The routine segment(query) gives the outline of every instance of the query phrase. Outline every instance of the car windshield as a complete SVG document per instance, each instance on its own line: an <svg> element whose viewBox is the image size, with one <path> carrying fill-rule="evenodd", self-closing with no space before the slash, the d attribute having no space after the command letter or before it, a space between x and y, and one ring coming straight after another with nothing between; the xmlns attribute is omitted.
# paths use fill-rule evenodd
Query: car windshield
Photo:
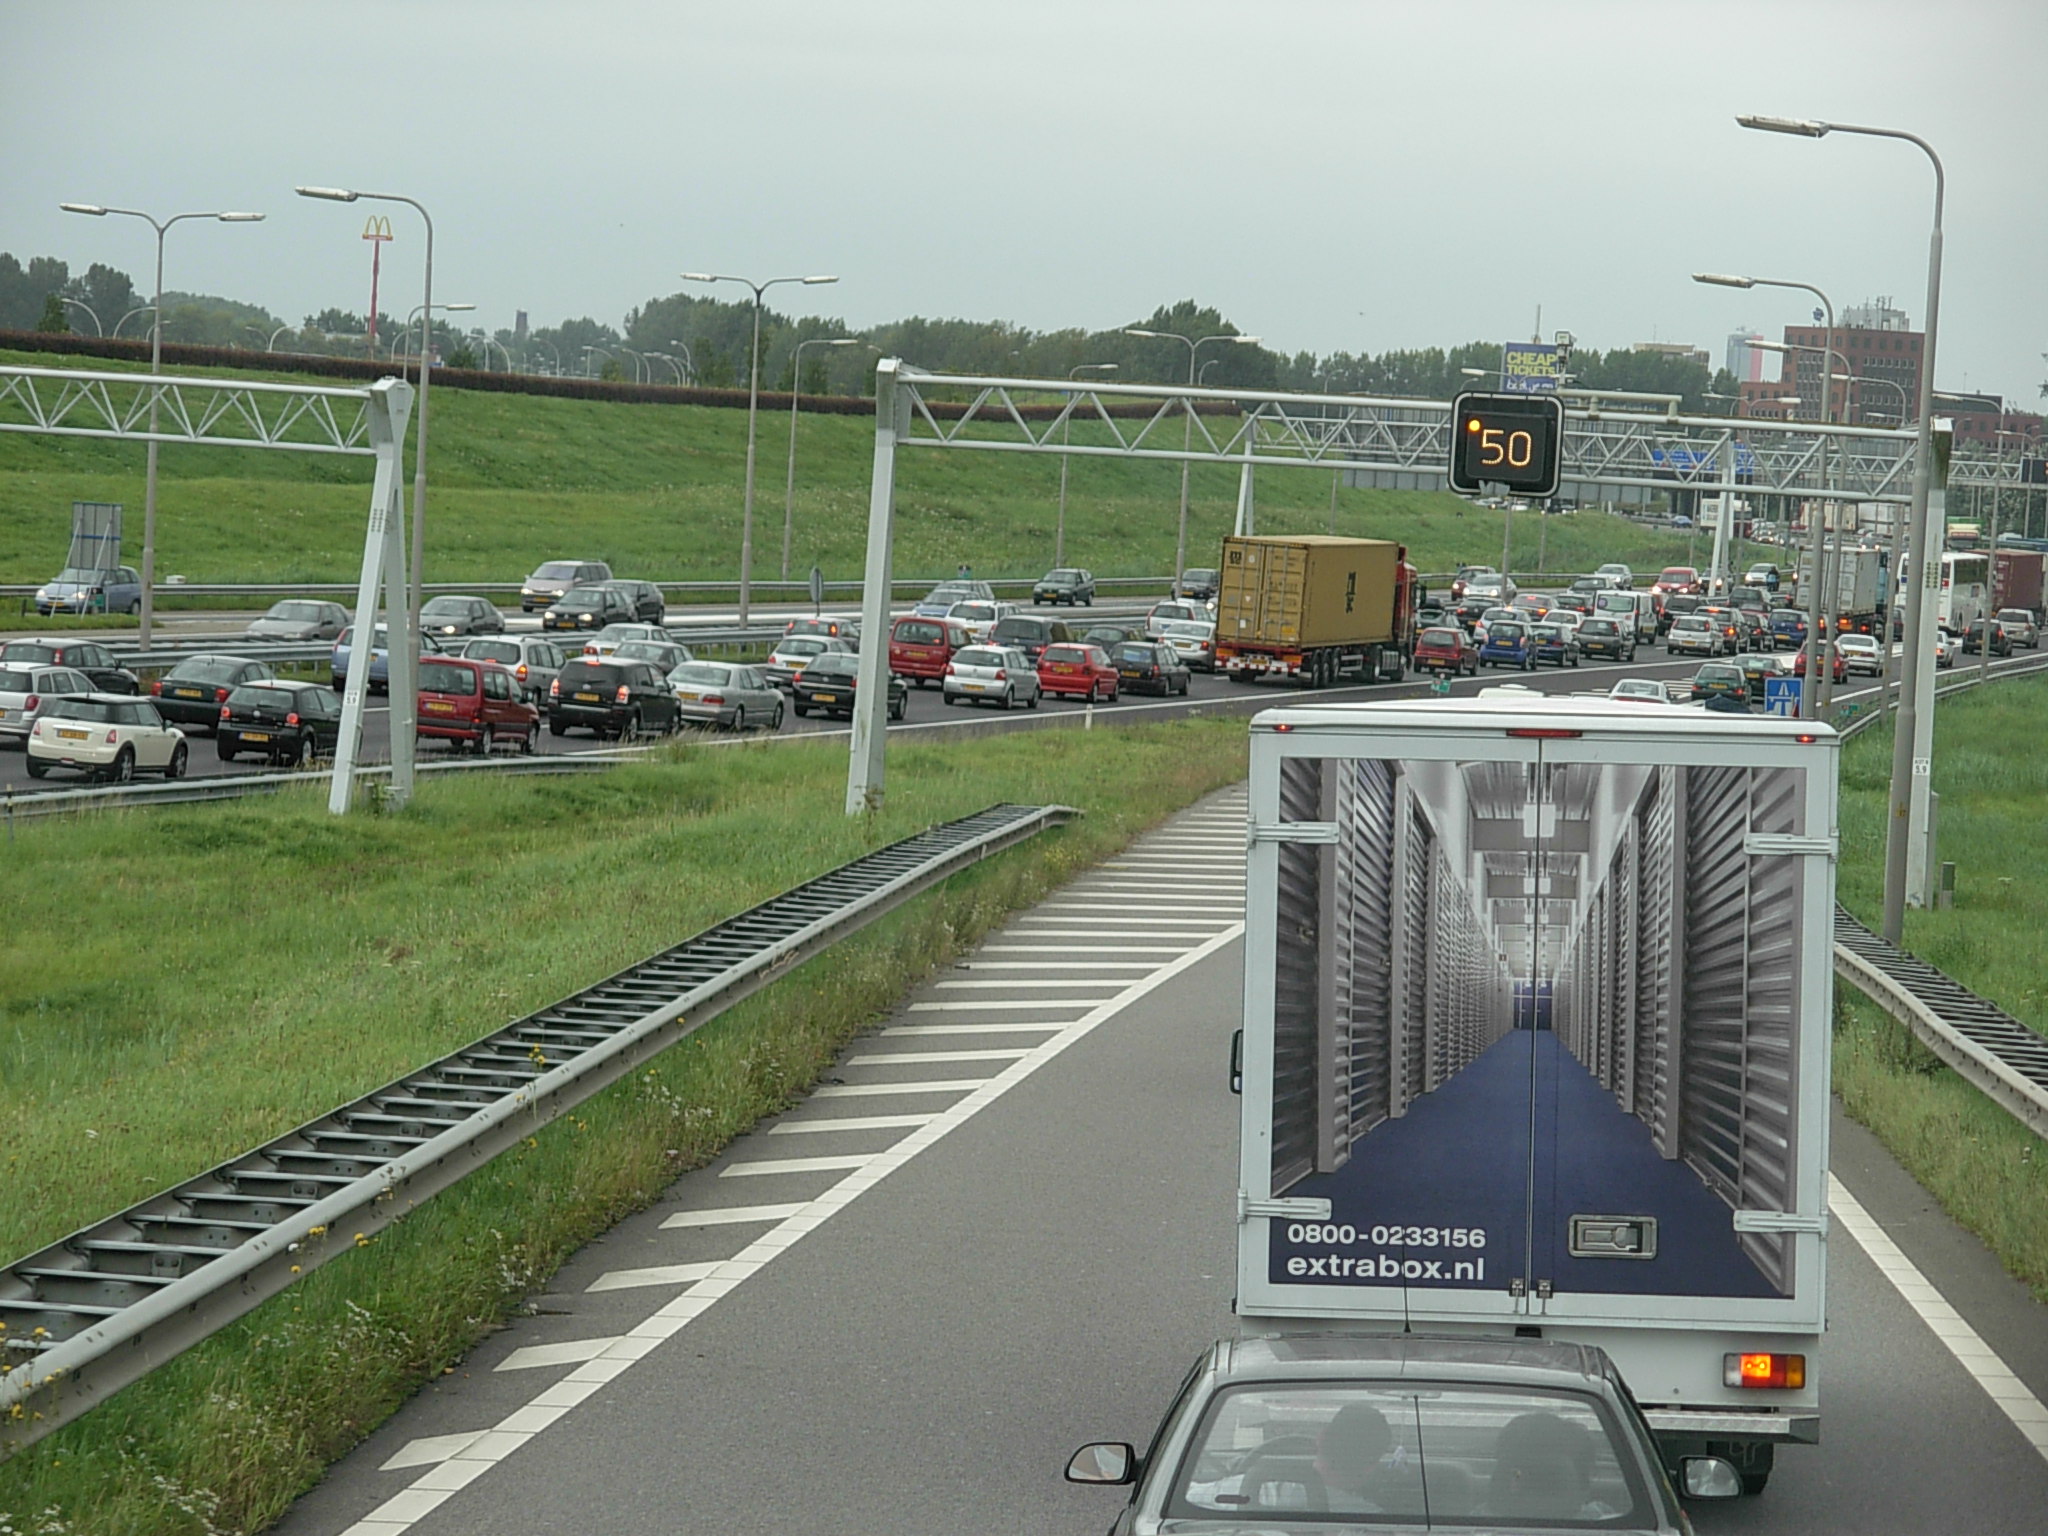
<svg viewBox="0 0 2048 1536"><path fill-rule="evenodd" d="M974 647L957 652L954 659L956 665L990 668L1001 668L1007 664L1007 659L1002 652L993 649Z"/></svg>
<svg viewBox="0 0 2048 1536"><path fill-rule="evenodd" d="M493 661L509 665L517 664L521 658L521 651L517 643L499 641L483 640L473 642L465 648L462 654L469 658Z"/></svg>
<svg viewBox="0 0 2048 1536"><path fill-rule="evenodd" d="M1561 640L1563 636L1563 630L1558 626L1550 624L1531 626L1528 631L1531 637L1540 641L1553 642Z"/></svg>
<svg viewBox="0 0 2048 1536"><path fill-rule="evenodd" d="M1080 576L1078 571L1069 569L1058 569L1050 572L1042 579L1042 584L1063 585L1079 584Z"/></svg>
<svg viewBox="0 0 2048 1536"><path fill-rule="evenodd" d="M1456 647L1462 636L1462 631L1445 628L1433 628L1423 631L1418 643L1427 646Z"/></svg>
<svg viewBox="0 0 2048 1536"><path fill-rule="evenodd" d="M577 576L579 562L552 561L543 564L529 580L556 580L563 581L572 580Z"/></svg>
<svg viewBox="0 0 2048 1536"><path fill-rule="evenodd" d="M585 588L573 588L564 592L557 601L559 606L566 608L585 607L600 609L604 606L605 593L597 589Z"/></svg>
<svg viewBox="0 0 2048 1536"><path fill-rule="evenodd" d="M1156 661L1156 654L1151 646L1139 644L1123 644L1118 649L1116 658L1120 661L1143 664L1149 664Z"/></svg>
<svg viewBox="0 0 2048 1536"><path fill-rule="evenodd" d="M784 640L777 649L781 655L795 657L810 657L820 655L828 649L828 641L814 637L793 637Z"/></svg>
<svg viewBox="0 0 2048 1536"><path fill-rule="evenodd" d="M296 703L296 696L292 691L268 685L245 685L234 688L227 702L232 706L289 709Z"/></svg>
<svg viewBox="0 0 2048 1536"><path fill-rule="evenodd" d="M949 604L979 595L970 588L958 582L938 585L927 595L926 602Z"/></svg>
<svg viewBox="0 0 2048 1536"><path fill-rule="evenodd" d="M955 604L949 611L949 617L976 622L995 619L994 605L983 602L964 602Z"/></svg>
<svg viewBox="0 0 2048 1536"><path fill-rule="evenodd" d="M53 583L92 584L108 578L113 573L79 568L67 568L52 579Z"/></svg>
<svg viewBox="0 0 2048 1536"><path fill-rule="evenodd" d="M999 621L990 633L993 639L1035 641L1045 638L1046 632L1043 621L1022 617L1012 617Z"/></svg>
<svg viewBox="0 0 2048 1536"><path fill-rule="evenodd" d="M906 622L899 625L895 632L895 638L902 643L924 645L942 643L946 636L942 626L926 622Z"/></svg>
<svg viewBox="0 0 2048 1536"><path fill-rule="evenodd" d="M852 655L836 653L822 656L805 669L804 677L813 680L826 677L853 676L857 674L858 662Z"/></svg>
<svg viewBox="0 0 2048 1536"><path fill-rule="evenodd" d="M35 678L33 672L9 669L0 669L0 693L31 693L35 691Z"/></svg>
<svg viewBox="0 0 2048 1536"><path fill-rule="evenodd" d="M1181 1464L1164 1512L1171 1519L1228 1520L1234 1528L1289 1522L1426 1524L1446 1518L1456 1525L1593 1524L1635 1527L1646 1512L1647 1492L1605 1406L1588 1395L1485 1385L1332 1383L1248 1385L1220 1392L1210 1404Z"/></svg>
<svg viewBox="0 0 2048 1536"><path fill-rule="evenodd" d="M619 660L644 660L665 667L673 663L680 648L668 643L652 641L628 641L617 646L615 654Z"/></svg>
<svg viewBox="0 0 2048 1536"><path fill-rule="evenodd" d="M1191 620L1168 620L1159 625L1162 634L1169 637L1177 636L1186 638L1205 639L1214 633L1214 626L1203 622Z"/></svg>
<svg viewBox="0 0 2048 1536"><path fill-rule="evenodd" d="M1582 634L1589 637L1612 635L1619 632L1619 625L1612 619L1589 619L1580 626Z"/></svg>
<svg viewBox="0 0 2048 1536"><path fill-rule="evenodd" d="M429 600L420 611L424 614L445 614L461 616L469 613L471 600L465 597L441 596Z"/></svg>
<svg viewBox="0 0 2048 1536"><path fill-rule="evenodd" d="M245 664L240 662L192 658L178 664L163 679L166 683L191 682L219 685L232 681Z"/></svg>
<svg viewBox="0 0 2048 1536"><path fill-rule="evenodd" d="M561 687L565 691L596 686L615 687L621 679L620 669L607 664L572 660L561 672Z"/></svg>
<svg viewBox="0 0 2048 1536"><path fill-rule="evenodd" d="M48 664L56 662L59 658L59 649L39 642L15 641L0 647L0 660Z"/></svg>
<svg viewBox="0 0 2048 1536"><path fill-rule="evenodd" d="M1502 620L1489 624L1488 635L1489 640L1517 640L1524 636L1524 626L1517 622Z"/></svg>
<svg viewBox="0 0 2048 1536"><path fill-rule="evenodd" d="M264 616L269 619L295 622L318 622L322 615L320 604L309 601L282 601L273 605ZM440 600L436 598L435 603L428 603L426 611L431 611Z"/></svg>
<svg viewBox="0 0 2048 1536"><path fill-rule="evenodd" d="M1195 568L1186 572L1183 579L1185 584L1204 585L1214 585L1218 579L1218 572L1211 568Z"/></svg>
<svg viewBox="0 0 2048 1536"><path fill-rule="evenodd" d="M724 686L731 681L731 668L723 665L706 663L685 663L677 666L668 673L668 682L679 685Z"/></svg>
<svg viewBox="0 0 2048 1536"><path fill-rule="evenodd" d="M135 723L123 718L127 707L83 698L61 698L53 701L44 711L47 718L84 722L116 724Z"/></svg>
<svg viewBox="0 0 2048 1536"><path fill-rule="evenodd" d="M418 686L421 692L466 696L474 696L478 689L479 673L471 668L436 662L424 662L420 665Z"/></svg>
<svg viewBox="0 0 2048 1536"><path fill-rule="evenodd" d="M1085 647L1078 645L1060 645L1047 648L1041 660L1048 663L1080 663L1087 661L1087 653Z"/></svg>
<svg viewBox="0 0 2048 1536"><path fill-rule="evenodd" d="M2032 614L2024 610L2007 609L1998 611L1994 616L1995 621L2002 624L2030 624L2034 622Z"/></svg>

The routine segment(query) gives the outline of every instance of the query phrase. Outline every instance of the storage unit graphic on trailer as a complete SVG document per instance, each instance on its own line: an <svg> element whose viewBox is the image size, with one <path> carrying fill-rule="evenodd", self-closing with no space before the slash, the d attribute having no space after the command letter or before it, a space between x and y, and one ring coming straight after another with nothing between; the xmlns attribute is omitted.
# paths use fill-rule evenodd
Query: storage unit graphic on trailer
<svg viewBox="0 0 2048 1536"><path fill-rule="evenodd" d="M1273 1285L1768 1298L1794 1294L1792 1234L1736 1213L1792 1211L1804 859L1772 851L1768 834L1805 834L1806 769L1593 760L1575 743L1531 740L1485 761L1289 756L1280 763L1281 820L1334 825L1335 840L1280 843L1273 981L1272 1195L1328 1199L1327 1219L1270 1222L1268 1278Z"/></svg>

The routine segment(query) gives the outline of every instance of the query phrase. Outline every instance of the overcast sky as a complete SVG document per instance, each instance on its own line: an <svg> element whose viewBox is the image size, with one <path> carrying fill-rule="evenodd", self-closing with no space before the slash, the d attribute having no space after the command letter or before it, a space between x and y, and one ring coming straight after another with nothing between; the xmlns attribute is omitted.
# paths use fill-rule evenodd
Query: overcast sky
<svg viewBox="0 0 2048 1536"><path fill-rule="evenodd" d="M1739 130L1735 113L1758 112L1907 128L1933 143L1949 170L1939 383L1999 393L2035 409L2048 346L2046 6L2038 0L1719 0L1252 0L931 0L729 0L723 4L524 0L184 1L4 0L0 249L118 265L148 289L154 242L141 222L62 215L65 199L170 212L232 208L267 212L262 226L179 225L169 237L166 286L247 298L293 321L324 307L367 308L369 255L358 237L369 209L295 198L296 182L401 192L425 202L436 220L436 299L474 301L487 327L586 315L617 325L627 308L681 288L681 271L840 275L838 287L775 290L776 307L868 324L911 315L1008 319L1033 329L1114 326L1191 296L1282 351L1364 351L1528 337L1536 320L1604 349L1651 339L1704 345L1719 367L1729 331L1803 323L1813 303L1804 293L1707 289L1688 280L1699 269L1811 281L1845 307L1886 295L1922 325L1933 178L1913 145L1838 134L1816 141ZM421 226L395 206L379 307L400 315L419 300Z"/></svg>

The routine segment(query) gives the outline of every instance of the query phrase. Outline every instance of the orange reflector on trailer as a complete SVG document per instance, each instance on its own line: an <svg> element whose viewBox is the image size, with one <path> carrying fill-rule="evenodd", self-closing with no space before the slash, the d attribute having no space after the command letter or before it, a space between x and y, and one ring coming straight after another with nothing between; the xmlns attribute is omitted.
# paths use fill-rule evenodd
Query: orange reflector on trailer
<svg viewBox="0 0 2048 1536"><path fill-rule="evenodd" d="M1724 1386L1739 1388L1799 1389L1805 1386L1805 1357L1799 1354L1756 1353L1732 1353L1724 1356Z"/></svg>

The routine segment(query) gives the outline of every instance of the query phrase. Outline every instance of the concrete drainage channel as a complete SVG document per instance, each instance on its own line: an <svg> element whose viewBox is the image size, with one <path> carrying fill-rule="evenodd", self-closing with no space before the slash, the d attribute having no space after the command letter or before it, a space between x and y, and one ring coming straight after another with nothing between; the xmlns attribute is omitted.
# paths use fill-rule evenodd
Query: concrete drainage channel
<svg viewBox="0 0 2048 1536"><path fill-rule="evenodd" d="M807 882L268 1143L0 1270L0 1362L13 1365L0 1380L0 1459L38 1440L354 1246L355 1236L380 1230L765 985L954 873L1080 814L1070 808L1002 804L900 841Z"/></svg>

